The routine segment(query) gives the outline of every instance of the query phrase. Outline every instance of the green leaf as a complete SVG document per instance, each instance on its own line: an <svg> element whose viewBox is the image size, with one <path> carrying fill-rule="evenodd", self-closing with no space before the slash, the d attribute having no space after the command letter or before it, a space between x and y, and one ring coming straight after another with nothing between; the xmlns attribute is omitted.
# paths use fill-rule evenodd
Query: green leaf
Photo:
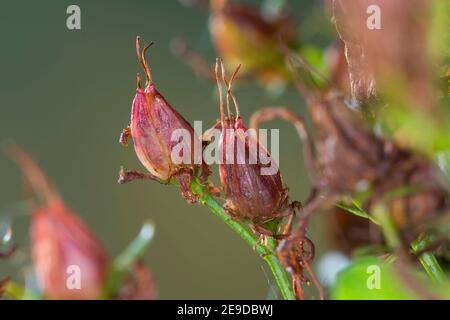
<svg viewBox="0 0 450 320"><path fill-rule="evenodd" d="M372 222L380 226L379 222L374 219L370 214L363 210L359 203L353 200L352 201L352 205L349 205L343 202L336 204L336 206L345 210L357 216L368 219Z"/></svg>
<svg viewBox="0 0 450 320"><path fill-rule="evenodd" d="M353 300L357 299L366 300L394 300L417 299L421 298L417 292L413 292L399 276L399 271L394 269L393 265L383 261L376 257L371 256L354 260L350 265L339 273L337 279L336 283L331 293L332 298L342 300L346 299ZM408 270L401 270L401 272L408 272L408 278L412 278L419 283L421 287L421 291L428 293L439 298L447 299L450 295L450 286L448 282L440 286L424 281L423 274L419 274Z"/></svg>
<svg viewBox="0 0 450 320"><path fill-rule="evenodd" d="M107 298L113 296L116 292L129 271L138 260L142 258L143 255L148 248L154 235L154 225L150 222L146 222L142 227L138 235L129 245L114 261L111 267L105 291L105 297Z"/></svg>

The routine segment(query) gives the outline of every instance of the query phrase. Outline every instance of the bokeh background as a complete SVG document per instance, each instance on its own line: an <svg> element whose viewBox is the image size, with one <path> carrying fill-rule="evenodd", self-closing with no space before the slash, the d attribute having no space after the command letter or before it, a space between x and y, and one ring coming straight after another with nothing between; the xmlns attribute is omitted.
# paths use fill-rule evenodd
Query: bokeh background
<svg viewBox="0 0 450 320"><path fill-rule="evenodd" d="M128 122L136 85L136 73L141 71L136 58L134 43L136 35L141 35L144 42L154 41L156 45L149 51L149 61L157 87L170 103L189 121L203 120L205 126L212 125L218 116L218 105L214 85L193 74L192 70L170 53L170 40L181 37L213 64L215 56L207 28L207 11L183 7L177 0L83 1L18 0L2 2L0 13L0 142L13 141L32 154L59 188L69 206L74 209L99 237L112 258L120 253L135 236L143 222L150 219L156 224L156 235L145 258L158 284L160 298L198 299L263 299L270 295L272 279L263 262L244 242L208 210L200 206L186 204L176 188L143 181L121 186L116 183L119 166L142 170L131 146L124 149L118 142L119 133ZM21 253L25 258L29 241L29 218L21 205L22 189L19 169L2 151L0 157L0 221L11 221L14 233L12 241L20 245ZM274 121L270 126L280 128L280 167L293 199L304 200L309 193L310 181L301 159L301 147L292 126ZM323 47L333 36L333 30L319 1L296 1L289 2L303 40ZM305 115L304 104L294 91L288 90L277 96L269 94L256 84L245 84L236 89L244 119L261 106L285 105ZM66 7L74 3L81 7L82 30L71 31L66 28ZM0 277L7 275L21 277L27 260L12 263L0 261ZM321 252L327 247L324 222L315 218L311 233ZM260 1L243 1L256 4Z"/></svg>

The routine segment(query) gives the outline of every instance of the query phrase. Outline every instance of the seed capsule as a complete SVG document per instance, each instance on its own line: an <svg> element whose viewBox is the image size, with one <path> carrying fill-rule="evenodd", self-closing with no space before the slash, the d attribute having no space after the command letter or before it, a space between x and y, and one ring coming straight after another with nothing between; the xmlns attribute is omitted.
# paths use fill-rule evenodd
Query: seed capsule
<svg viewBox="0 0 450 320"><path fill-rule="evenodd" d="M209 3L211 3L210 30L213 42L219 54L224 58L227 67L231 67L239 63L243 63L246 67L246 75L257 75L263 84L267 84L276 81L283 81L289 79L289 73L285 66L283 55L279 51L280 44L289 47L296 47L296 34L295 27L291 20L285 16L281 16L276 19L269 21L263 17L258 9L234 4L230 1L226 0L214 0Z"/></svg>
<svg viewBox="0 0 450 320"><path fill-rule="evenodd" d="M156 88L152 80L150 71L145 56L146 51L152 44L147 45L140 53L139 36L136 40L137 55L146 75L145 88L141 88L140 76L137 77L137 92L132 104L131 123L121 134L120 143L126 144L128 138L132 138L136 154L140 161L150 173L146 174L130 171L132 172L121 171L119 183L125 183L137 179L152 179L164 183L179 182L182 189L182 194L189 202L193 202L196 198L190 191L190 178L197 173L201 163L201 151L198 156L194 149L200 141L192 127L165 99ZM185 133L188 138L179 141L172 138L175 131ZM174 147L180 148L179 156L183 161L174 161L172 153Z"/></svg>
<svg viewBox="0 0 450 320"><path fill-rule="evenodd" d="M15 147L10 154L21 168L34 193L34 199L31 209L32 214L31 233L32 244L31 246L33 263L38 281L45 297L51 299L97 299L101 294L107 270L107 257L104 249L96 238L83 223L65 204L56 190L35 162L25 153L25 152Z"/></svg>
<svg viewBox="0 0 450 320"><path fill-rule="evenodd" d="M305 130L298 130L305 145L305 160L315 180L315 190L305 205L303 212L305 218L315 211L333 206L344 195L353 194L373 188L372 194L364 204L364 209L370 212L391 192L404 187L415 187L420 190L404 196L391 198L387 204L399 230L406 231L446 211L448 207L449 190L441 174L431 161L409 149L402 148L393 142L376 135L358 121L357 116L345 103L341 97L330 94L312 101L309 107L316 133L316 140L313 144ZM302 120L286 110L268 108L260 110L251 117L254 126L259 127L260 122L278 117L293 122L296 127L304 127ZM417 234L408 234L408 237L413 237Z"/></svg>
<svg viewBox="0 0 450 320"><path fill-rule="evenodd" d="M279 170L263 146L253 136L248 135L248 131L239 113L237 102L231 90L231 85L240 67L238 67L228 83L225 77L225 67L219 59L216 63L216 77L220 95L220 109L221 119L217 126L221 131L219 142L219 150L221 155L220 172L221 184L227 199L225 208L230 215L239 219L251 220L258 232L264 233L264 223L274 219L283 217L293 213L294 207L298 205L296 202L289 206L288 191L284 186ZM220 61L223 80L228 88L227 98L228 116L224 117L222 94L222 89L218 74L219 61ZM236 111L236 119L230 110L229 101L231 95ZM262 174L269 164L273 169L271 174Z"/></svg>

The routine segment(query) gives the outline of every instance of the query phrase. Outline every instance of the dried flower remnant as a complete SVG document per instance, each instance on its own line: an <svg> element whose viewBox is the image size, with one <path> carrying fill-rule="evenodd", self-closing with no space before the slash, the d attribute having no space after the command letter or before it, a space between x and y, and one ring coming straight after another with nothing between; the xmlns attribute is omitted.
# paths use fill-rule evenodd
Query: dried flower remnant
<svg viewBox="0 0 450 320"><path fill-rule="evenodd" d="M15 148L10 150L12 157L20 166L34 194L34 200L31 207L32 218L31 231L33 263L38 281L45 297L51 299L97 299L101 295L107 271L107 257L105 251L99 242L84 224L64 203L58 192L33 160L22 150ZM68 272L74 265L79 272L80 288L72 291L68 286Z"/></svg>
<svg viewBox="0 0 450 320"><path fill-rule="evenodd" d="M119 179L119 183L125 183L137 179L149 179L158 181L162 183L168 183L179 182L183 197L189 202L195 202L198 198L191 193L190 184L191 178L199 172L201 161L201 154L197 156L195 149L196 143L201 143L193 128L165 99L156 88L152 80L150 70L145 57L145 53L152 43L146 46L141 53L140 49L139 36L136 40L137 55L146 75L145 88L141 88L140 76L137 77L137 92L132 104L131 121L129 126L123 131L119 141L126 146L128 138L133 138L134 147L137 157L150 173L143 173L121 170ZM189 155L180 154L184 162L180 164L174 162L172 158L172 151L174 147L181 144L184 146L180 153L188 151ZM184 130L190 133L190 141L172 141L172 135L175 130ZM203 174L207 174L208 170L204 167Z"/></svg>

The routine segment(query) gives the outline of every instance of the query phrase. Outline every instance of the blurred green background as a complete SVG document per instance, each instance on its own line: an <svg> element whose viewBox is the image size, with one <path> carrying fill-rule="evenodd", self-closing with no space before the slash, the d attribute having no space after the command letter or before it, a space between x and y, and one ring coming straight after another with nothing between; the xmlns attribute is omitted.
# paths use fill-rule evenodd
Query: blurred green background
<svg viewBox="0 0 450 320"><path fill-rule="evenodd" d="M184 7L174 0L166 1L135 0L129 1L30 1L2 1L0 13L0 142L12 140L31 153L59 188L69 206L83 218L101 240L113 258L134 238L144 220L152 219L156 226L155 238L145 258L157 281L161 298L204 299L262 299L268 296L272 279L263 262L241 239L204 207L186 204L176 188L143 181L121 186L116 183L119 166L142 170L131 146L123 149L118 142L119 133L129 120L131 103L135 92L137 72L141 72L135 53L135 36L140 34L144 42L153 41L157 44L149 51L149 61L157 87L170 103L189 121L203 120L205 127L211 125L218 116L218 104L213 85L198 77L179 59L170 54L169 43L175 37L182 37L213 64L215 56L207 28L207 11ZM13 216L14 240L26 252L29 241L28 230L29 219L19 205L22 198L20 172L4 153L0 153L0 212L3 217ZM281 122L275 122L271 125L280 129L280 167L293 199L304 200L308 194L310 182L301 158L301 148L293 128ZM290 1L303 40L321 45L332 36L331 27L318 1ZM304 104L291 89L274 98L257 85L249 84L238 87L237 94L244 118L262 106L285 105L305 115ZM81 7L82 30L69 31L66 27L66 7L74 3ZM20 276L22 271L17 265L0 260L0 277L7 275ZM321 247L324 237L317 219L313 226L312 237Z"/></svg>

